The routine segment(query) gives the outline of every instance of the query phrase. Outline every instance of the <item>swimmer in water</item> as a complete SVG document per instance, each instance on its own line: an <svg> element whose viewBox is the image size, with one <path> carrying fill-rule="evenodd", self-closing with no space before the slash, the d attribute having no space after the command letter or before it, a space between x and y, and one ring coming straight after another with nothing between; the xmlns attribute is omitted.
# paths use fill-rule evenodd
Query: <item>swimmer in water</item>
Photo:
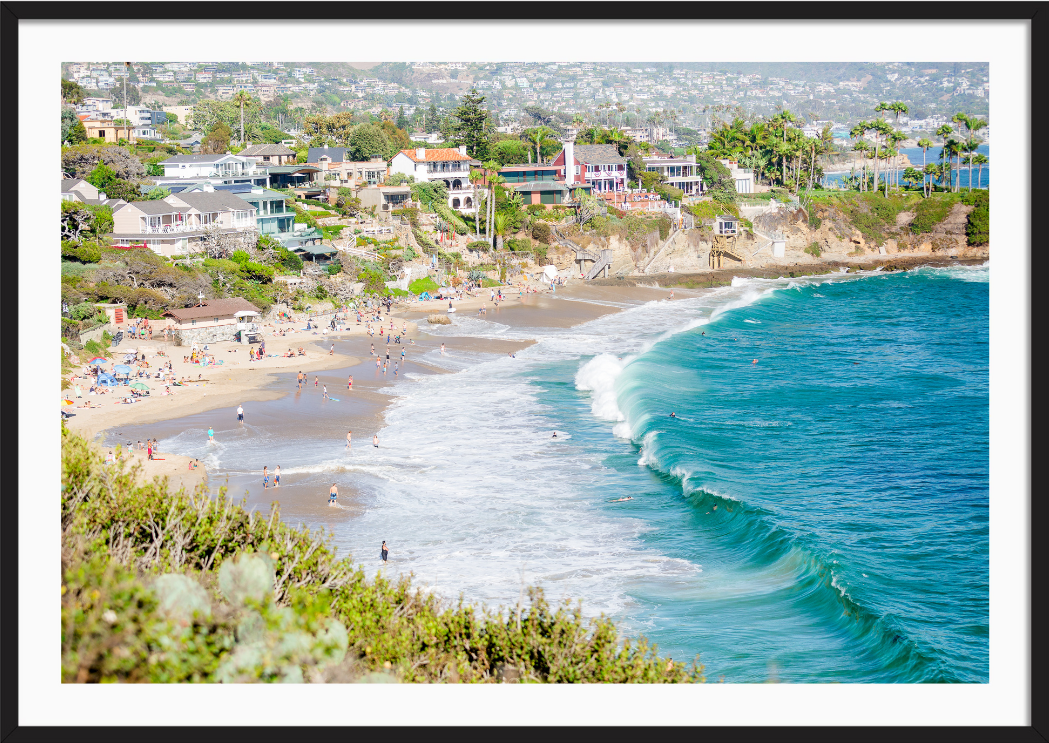
<svg viewBox="0 0 1049 743"><path fill-rule="evenodd" d="M552 436L552 438L557 438L557 434L555 431Z"/></svg>
<svg viewBox="0 0 1049 743"><path fill-rule="evenodd" d="M609 502L619 502L633 500L633 497L621 497L621 498L613 500Z"/></svg>
<svg viewBox="0 0 1049 743"><path fill-rule="evenodd" d="M671 418L675 418L676 420L676 414L677 413L673 412L668 416Z"/></svg>

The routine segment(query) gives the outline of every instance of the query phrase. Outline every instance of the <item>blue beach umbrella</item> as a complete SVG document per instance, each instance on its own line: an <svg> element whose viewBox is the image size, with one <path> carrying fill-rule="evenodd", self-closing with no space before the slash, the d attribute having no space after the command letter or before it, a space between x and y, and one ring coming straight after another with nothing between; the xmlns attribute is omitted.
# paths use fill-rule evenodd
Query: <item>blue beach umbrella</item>
<svg viewBox="0 0 1049 743"><path fill-rule="evenodd" d="M116 374L124 374L129 375L132 371L130 366L122 364L114 365L113 372Z"/></svg>

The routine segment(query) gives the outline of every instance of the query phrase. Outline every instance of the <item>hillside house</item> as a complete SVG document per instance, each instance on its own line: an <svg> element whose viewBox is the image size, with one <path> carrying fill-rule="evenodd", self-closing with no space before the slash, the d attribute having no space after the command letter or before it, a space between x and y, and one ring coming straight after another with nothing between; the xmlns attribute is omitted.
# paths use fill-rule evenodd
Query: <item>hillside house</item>
<svg viewBox="0 0 1049 743"><path fill-rule="evenodd" d="M418 148L400 151L391 161L391 172L414 176L415 182L425 182L442 181L448 190L448 206L465 213L473 213L475 206L475 195L473 185L470 180L470 167L476 162L466 154L466 146L455 148L440 148L436 149Z"/></svg>
<svg viewBox="0 0 1049 743"><path fill-rule="evenodd" d="M253 236L257 227L255 207L237 196L226 192L216 191L207 183L200 192L185 192L171 195L161 200L132 202L120 206L113 210L114 231L108 236L116 247L144 244L161 255L170 256L198 252L203 249L203 240L208 233L214 230L224 233L248 233Z"/></svg>
<svg viewBox="0 0 1049 743"><path fill-rule="evenodd" d="M574 189L574 184L581 182L590 186L594 193L625 190L627 186L627 160L620 155L615 145L575 145L570 139L551 164L558 167L568 185Z"/></svg>
<svg viewBox="0 0 1049 743"><path fill-rule="evenodd" d="M295 164L297 155L295 151L281 144L257 144L247 146L237 154L241 157L250 158L258 165L276 165Z"/></svg>

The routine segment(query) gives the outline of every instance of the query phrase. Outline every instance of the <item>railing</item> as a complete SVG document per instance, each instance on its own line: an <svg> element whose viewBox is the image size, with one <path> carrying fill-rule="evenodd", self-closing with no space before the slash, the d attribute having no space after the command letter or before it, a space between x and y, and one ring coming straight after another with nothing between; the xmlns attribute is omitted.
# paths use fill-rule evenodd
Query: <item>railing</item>
<svg viewBox="0 0 1049 743"><path fill-rule="evenodd" d="M427 169L427 174L450 174L469 175L469 168L432 168L428 166Z"/></svg>
<svg viewBox="0 0 1049 743"><path fill-rule="evenodd" d="M158 234L177 233L191 231L197 229L187 224L179 224L177 225L171 224L165 225L147 225L143 234Z"/></svg>

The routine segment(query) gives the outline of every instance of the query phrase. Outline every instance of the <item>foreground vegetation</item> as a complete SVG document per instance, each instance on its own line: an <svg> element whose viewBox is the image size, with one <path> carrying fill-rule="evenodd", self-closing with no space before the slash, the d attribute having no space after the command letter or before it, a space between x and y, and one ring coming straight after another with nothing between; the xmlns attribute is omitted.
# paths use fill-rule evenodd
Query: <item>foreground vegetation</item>
<svg viewBox="0 0 1049 743"><path fill-rule="evenodd" d="M410 579L369 578L349 557L336 558L328 536L283 524L275 507L267 516L248 511L225 496L212 501L204 491L171 493L163 482L136 484L135 473L120 465L104 466L99 452L87 440L63 428L62 539L62 678L64 682L339 682L379 680L414 682L702 682L702 667L662 659L645 640L627 641L608 618L584 619L578 606L550 606L539 589L529 589L527 601L504 612L444 602L413 587Z"/></svg>

